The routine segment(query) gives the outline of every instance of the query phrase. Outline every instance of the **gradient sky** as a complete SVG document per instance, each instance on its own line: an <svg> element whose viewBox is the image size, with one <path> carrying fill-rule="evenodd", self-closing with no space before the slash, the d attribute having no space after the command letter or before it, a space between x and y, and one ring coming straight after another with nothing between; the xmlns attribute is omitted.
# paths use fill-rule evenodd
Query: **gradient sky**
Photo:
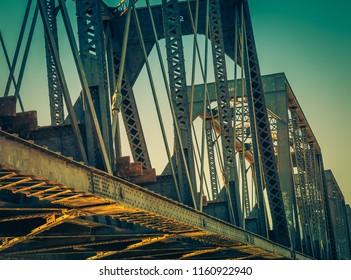
<svg viewBox="0 0 351 280"><path fill-rule="evenodd" d="M332 170L345 197L347 203L351 203L351 174L349 161L351 157L351 150L348 146L351 142L350 122L351 118L351 95L349 83L351 79L351 16L351 1L339 0L330 1L316 0L249 0L256 41L257 48L262 74L270 74L284 71L288 80L321 147L324 159L325 168ZM39 110L40 125L49 124L49 116L44 49L42 37L42 23L38 21L33 44L30 54L22 87L22 95L26 110ZM0 29L7 45L10 57L12 59L22 19L27 1L23 0L0 2ZM63 37L60 42L61 55L64 66L68 74L74 67L70 54L63 51L68 45L67 40ZM0 93L4 90L8 74L8 70L4 60L4 56L1 48L0 53ZM71 91L72 101L78 96L79 86L76 74L74 72L66 76ZM74 12L74 1L68 0L67 4L69 9ZM118 1L108 0L107 4L115 5ZM142 85L136 85L136 89L142 89Z"/></svg>

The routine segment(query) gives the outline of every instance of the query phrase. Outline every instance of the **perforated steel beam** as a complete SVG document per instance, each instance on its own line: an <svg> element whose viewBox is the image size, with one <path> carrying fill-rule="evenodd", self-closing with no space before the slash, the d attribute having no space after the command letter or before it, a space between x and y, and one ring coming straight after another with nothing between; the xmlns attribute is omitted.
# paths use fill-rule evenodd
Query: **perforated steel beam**
<svg viewBox="0 0 351 280"><path fill-rule="evenodd" d="M45 34L45 47L46 53L47 73L48 77L49 97L49 101L51 121L51 125L59 125L63 124L64 120L64 116L63 97L61 88L58 77L57 69L47 36ZM55 6L55 0L46 0L45 5L47 16L49 28L51 29L55 41L58 46L58 36L56 14L57 16L57 9Z"/></svg>
<svg viewBox="0 0 351 280"><path fill-rule="evenodd" d="M162 0L163 15L164 35L166 43L166 48L168 67L170 89L172 102L174 109L177 125L179 129L180 139L179 139L177 130L175 133L177 171L178 175L180 194L182 202L195 207L196 199L193 201L193 194L197 192L195 188L195 166L193 152L192 137L190 124L189 107L188 99L184 57L181 25L178 0ZM182 153L184 153L185 159L183 157ZM188 169L188 175L186 169Z"/></svg>
<svg viewBox="0 0 351 280"><path fill-rule="evenodd" d="M220 4L220 0L209 0L209 7L210 37L212 45L212 53L214 69L216 91L219 115L222 147L224 166L224 175L226 179L226 183L228 188L228 201L232 204L228 207L233 208L234 217L231 217L233 225L234 224L242 227L239 186L235 154L233 121L233 115L230 106L229 92L228 85L225 55Z"/></svg>
<svg viewBox="0 0 351 280"><path fill-rule="evenodd" d="M283 245L290 246L290 240L282 194L279 179L269 123L263 90L260 71L254 37L252 23L247 0L243 0L245 31L244 55L245 69L245 77L247 82L249 107L253 112L257 137L257 146L260 157L260 161L262 165L263 177L265 181L272 219L273 229L276 241Z"/></svg>

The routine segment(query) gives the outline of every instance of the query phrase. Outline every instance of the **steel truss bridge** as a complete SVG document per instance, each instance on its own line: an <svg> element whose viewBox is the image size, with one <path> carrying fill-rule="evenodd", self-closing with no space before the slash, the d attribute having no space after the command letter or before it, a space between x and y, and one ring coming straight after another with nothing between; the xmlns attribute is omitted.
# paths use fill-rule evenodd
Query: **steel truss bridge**
<svg viewBox="0 0 351 280"><path fill-rule="evenodd" d="M5 92L0 103L0 259L350 259L350 210L331 171L324 169L321 149L284 73L261 76L247 0L195 0L189 1L163 0L151 5L149 0L115 2L112 8L100 0L75 0L77 29L72 28L71 17L64 0L29 0L12 62L1 33L0 40L9 71ZM41 20L44 32L48 85L51 126L38 127L36 111L25 111L21 96L21 84L37 20ZM157 119L156 129L161 131L167 163L159 174L150 161L161 155L150 154L143 130L143 119L138 111L137 97L146 92L136 92L135 87L143 68L146 73ZM60 56L65 52L72 52L81 87L80 97L72 102ZM122 154L121 134L124 128L132 156ZM29 30L19 71L15 71L27 26ZM67 36L70 49L58 49L62 36ZM156 78L152 69L156 65L160 66L161 76ZM173 120L168 124L163 115L165 107ZM190 62L184 51L189 45L192 50ZM64 30L58 30L58 18L63 20ZM167 97L168 103L157 101L161 95ZM151 53L157 56L157 61L148 59ZM162 83L165 87L159 92L156 85ZM170 124L174 133L168 138Z"/></svg>

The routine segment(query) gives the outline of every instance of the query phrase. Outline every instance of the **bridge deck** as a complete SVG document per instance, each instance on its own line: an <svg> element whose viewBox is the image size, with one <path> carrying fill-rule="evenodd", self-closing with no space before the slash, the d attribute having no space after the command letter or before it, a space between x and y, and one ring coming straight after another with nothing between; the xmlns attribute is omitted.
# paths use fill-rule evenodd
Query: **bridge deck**
<svg viewBox="0 0 351 280"><path fill-rule="evenodd" d="M46 221L20 236L12 237L4 236L0 251L3 256L16 252L16 248L28 244L35 238L40 238L42 233L49 231L53 228L67 222L79 223L81 217L106 216L139 226L139 231L129 231L130 238L143 232L142 237L120 249L110 251L106 248L100 251L97 247L90 252L92 258L98 258L128 252L133 256L133 250L143 246L146 251L148 247L156 244L158 248L164 248L164 244L180 240L185 243L191 240L194 252L189 255L181 253L177 258L196 255L199 259L200 254L216 251L231 251L230 256L249 258L270 259L291 258L306 259L307 257L246 231L157 194L117 177L111 176L99 170L89 167L0 130L0 191L8 190L13 194L21 194L28 198L35 198L40 206L57 207L61 212L51 212L44 215ZM115 238L122 238L117 232ZM196 248L206 248L199 252Z"/></svg>

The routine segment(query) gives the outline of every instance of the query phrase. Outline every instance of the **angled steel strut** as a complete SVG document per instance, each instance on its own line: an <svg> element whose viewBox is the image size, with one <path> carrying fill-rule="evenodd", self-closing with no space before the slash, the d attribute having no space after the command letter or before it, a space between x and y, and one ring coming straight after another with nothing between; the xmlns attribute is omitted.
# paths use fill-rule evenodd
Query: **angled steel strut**
<svg viewBox="0 0 351 280"><path fill-rule="evenodd" d="M257 137L257 145L259 152L265 184L267 190L268 198L272 216L272 223L276 241L283 245L290 247L290 240L285 211L281 189L277 170L277 166L273 147L269 121L264 96L260 70L259 65L249 8L247 0L243 1L245 30L245 44L244 42L245 51L244 55L245 61L245 75L248 86L247 94L250 108L253 112Z"/></svg>

